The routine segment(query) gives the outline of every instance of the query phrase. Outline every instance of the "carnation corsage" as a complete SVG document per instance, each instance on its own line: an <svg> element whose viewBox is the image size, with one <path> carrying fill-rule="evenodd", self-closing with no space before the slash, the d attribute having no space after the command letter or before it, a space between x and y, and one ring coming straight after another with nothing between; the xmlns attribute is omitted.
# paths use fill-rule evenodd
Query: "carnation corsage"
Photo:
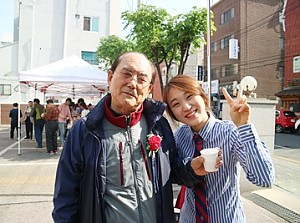
<svg viewBox="0 0 300 223"><path fill-rule="evenodd" d="M148 144L146 149L149 150L150 150L149 154L149 158L151 156L154 158L155 157L155 153L158 151L161 145L162 137L158 136L160 135L148 134L150 135L147 135L148 140Z"/></svg>

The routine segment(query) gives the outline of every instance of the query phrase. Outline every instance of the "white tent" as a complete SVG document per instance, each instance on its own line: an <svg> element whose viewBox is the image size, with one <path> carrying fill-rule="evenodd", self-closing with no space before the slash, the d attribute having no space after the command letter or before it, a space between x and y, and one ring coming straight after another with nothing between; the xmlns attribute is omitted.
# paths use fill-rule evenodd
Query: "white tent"
<svg viewBox="0 0 300 223"><path fill-rule="evenodd" d="M20 83L24 83L34 87L38 90L42 92L47 96L60 95L64 96L71 95L83 96L87 95L96 96L100 95L100 92L105 92L107 85L107 72L102 71L76 56L72 56L44 66L25 71L19 72L19 79Z"/></svg>
<svg viewBox="0 0 300 223"><path fill-rule="evenodd" d="M102 71L76 56L72 56L44 66L25 71L19 72L19 81L20 83L35 87L35 89L41 91L47 96L51 96L58 95L66 97L75 96L98 96L106 90L107 86L107 72ZM20 156L20 137L18 142L18 153ZM20 94L20 100L21 102L21 86L19 90ZM20 103L19 104L19 110L20 108Z"/></svg>

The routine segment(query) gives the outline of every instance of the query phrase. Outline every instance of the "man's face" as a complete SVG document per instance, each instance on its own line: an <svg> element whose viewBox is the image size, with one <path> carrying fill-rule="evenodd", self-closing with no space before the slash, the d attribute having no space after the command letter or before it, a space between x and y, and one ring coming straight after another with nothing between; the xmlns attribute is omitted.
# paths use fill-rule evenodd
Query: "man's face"
<svg viewBox="0 0 300 223"><path fill-rule="evenodd" d="M112 99L111 100L111 107L116 113L128 115L132 112L137 111L148 95L152 89L151 78L152 80L152 68L148 60L142 55L135 53L130 53L123 56L119 64L114 72L110 71L108 73L108 84Z"/></svg>
<svg viewBox="0 0 300 223"><path fill-rule="evenodd" d="M30 107L34 106L33 105L33 102L29 102L28 105Z"/></svg>

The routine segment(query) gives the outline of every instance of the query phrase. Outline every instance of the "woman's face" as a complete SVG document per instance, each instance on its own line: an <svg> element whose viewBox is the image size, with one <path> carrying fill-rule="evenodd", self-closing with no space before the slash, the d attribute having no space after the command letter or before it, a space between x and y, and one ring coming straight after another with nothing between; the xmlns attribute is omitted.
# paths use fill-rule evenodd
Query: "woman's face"
<svg viewBox="0 0 300 223"><path fill-rule="evenodd" d="M204 101L200 95L194 95L196 94L186 92L173 87L171 87L168 93L167 99L169 107L177 119L181 122L190 126L191 126L194 131L198 131L203 128L208 119L208 114L207 114L205 105Z"/></svg>

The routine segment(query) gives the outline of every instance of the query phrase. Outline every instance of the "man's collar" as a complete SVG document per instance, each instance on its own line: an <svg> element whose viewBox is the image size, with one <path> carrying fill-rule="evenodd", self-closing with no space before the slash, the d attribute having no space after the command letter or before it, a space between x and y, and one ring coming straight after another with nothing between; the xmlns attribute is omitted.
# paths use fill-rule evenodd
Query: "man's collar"
<svg viewBox="0 0 300 223"><path fill-rule="evenodd" d="M130 122L130 124L129 122L130 127L136 124L140 121L142 115L143 107L143 103L137 112L133 112L128 116L120 114L117 113L110 108L111 102L111 96L110 96L106 98L104 105L104 109L106 117L108 120L108 121L117 126L122 128L126 128L127 124L126 121L129 117Z"/></svg>

